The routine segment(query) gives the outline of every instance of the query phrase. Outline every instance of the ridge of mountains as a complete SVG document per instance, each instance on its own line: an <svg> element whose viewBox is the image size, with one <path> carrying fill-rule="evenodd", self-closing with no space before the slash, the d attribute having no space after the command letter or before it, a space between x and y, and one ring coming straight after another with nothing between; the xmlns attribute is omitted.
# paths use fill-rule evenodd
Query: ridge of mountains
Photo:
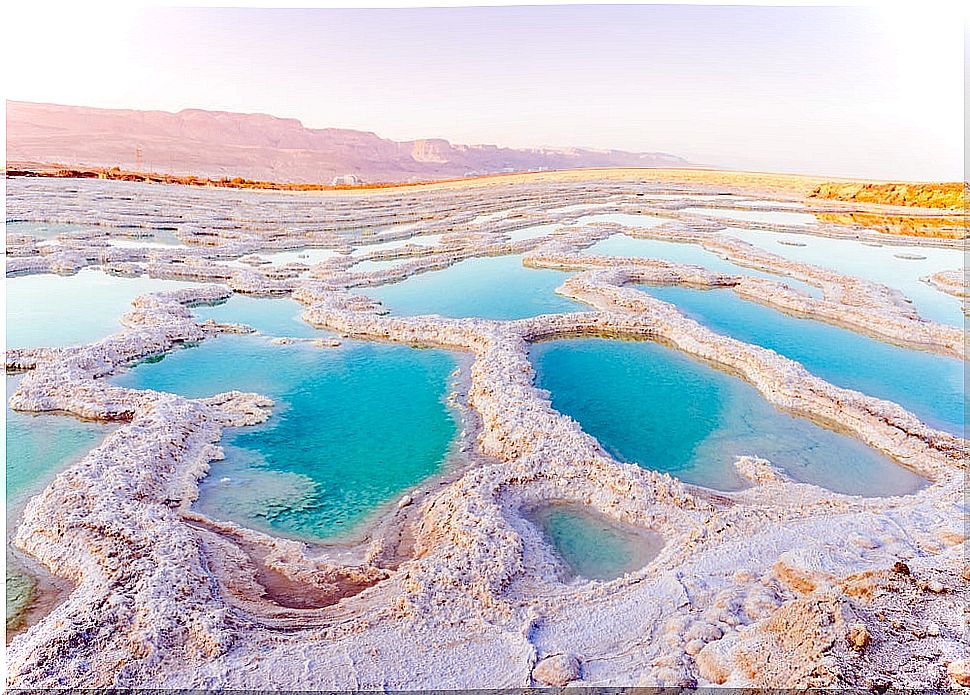
<svg viewBox="0 0 970 695"><path fill-rule="evenodd" d="M691 166L684 158L660 152L643 153L577 148L508 148L491 145L460 145L439 138L395 141L364 131L334 128L308 129L299 120L268 115L189 109L176 112L105 109L7 100L6 105L6 162L28 162L122 169L217 178L227 176L259 180L298 183L329 183L333 178L371 183L415 181L521 171L609 167L676 167Z"/></svg>

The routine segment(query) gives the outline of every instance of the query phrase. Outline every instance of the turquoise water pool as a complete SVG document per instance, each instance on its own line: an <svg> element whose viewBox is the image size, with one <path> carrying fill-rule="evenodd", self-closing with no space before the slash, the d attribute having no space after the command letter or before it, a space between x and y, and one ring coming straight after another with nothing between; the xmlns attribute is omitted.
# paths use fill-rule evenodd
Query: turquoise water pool
<svg viewBox="0 0 970 695"><path fill-rule="evenodd" d="M248 325L265 335L277 337L314 338L323 337L323 333L309 325L300 318L305 307L295 300L284 298L260 298L237 294L233 294L227 301L214 305L199 305L191 309L199 322L210 319L220 323L236 323Z"/></svg>
<svg viewBox="0 0 970 695"><path fill-rule="evenodd" d="M586 249L583 253L642 258L651 258L686 264L699 265L713 272L763 278L783 283L815 297L821 297L822 293L820 289L802 281L753 269L738 265L696 244L672 242L662 240L631 237L624 234L615 234Z"/></svg>
<svg viewBox="0 0 970 695"><path fill-rule="evenodd" d="M921 479L857 441L771 407L749 384L656 343L597 339L576 339L537 343L531 350L538 387L549 390L553 407L577 420L613 457L677 476L688 482L727 491L745 486L732 464L737 455L756 455L770 460L797 480L817 484L835 491L871 496L909 493L920 487Z"/></svg>
<svg viewBox="0 0 970 695"><path fill-rule="evenodd" d="M505 256L474 258L462 261L442 270L419 274L397 283L364 290L366 294L380 301L393 313L399 315L438 314L447 317L475 317L504 320L524 318L546 313L563 313L582 309L579 305L556 294L555 290L569 275L561 271L528 269L522 265L522 254Z"/></svg>
<svg viewBox="0 0 970 695"><path fill-rule="evenodd" d="M620 525L600 513L572 505L549 505L527 513L527 519L538 527L568 567L572 575L588 579L608 581L643 567L655 557L663 546L663 539L654 532Z"/></svg>
<svg viewBox="0 0 970 695"><path fill-rule="evenodd" d="M695 290L686 288L640 286L641 290L681 308L686 314L720 333L768 348L803 364L808 370L834 384L899 403L930 425L962 436L964 431L964 361L922 351L902 348L819 321L798 318L740 298L731 289Z"/></svg>
<svg viewBox="0 0 970 695"><path fill-rule="evenodd" d="M15 533L21 512L28 499L41 492L57 473L78 460L98 445L117 426L77 419L70 416L16 412L5 404L6 430L5 470L6 540L6 622L8 631L23 626L22 621L25 612L37 598L36 579L11 549L10 542ZM6 378L6 402L8 402L24 376L8 374Z"/></svg>
<svg viewBox="0 0 970 695"><path fill-rule="evenodd" d="M131 300L142 294L190 287L193 283L145 278L132 278L112 276L93 269L84 269L73 276L62 276L50 274L30 275L6 279L6 347L58 347L93 342L120 330L119 318L131 310Z"/></svg>
<svg viewBox="0 0 970 695"><path fill-rule="evenodd" d="M789 259L820 266L842 273L875 281L898 290L912 301L918 312L925 318L942 323L963 327L965 322L960 299L939 291L920 279L939 271L965 268L965 258L963 249L893 245L873 246L857 241L800 234L758 231L731 227L725 230L724 234L736 237ZM899 255L924 257L920 258L898 258Z"/></svg>
<svg viewBox="0 0 970 695"><path fill-rule="evenodd" d="M114 379L115 383L134 388L150 388L198 398L233 389L262 393L276 400L273 417L265 425L229 431L224 438L227 460L213 463L210 474L202 483L197 508L212 516L299 538L334 539L355 531L375 510L441 469L456 431L456 418L445 402L449 378L457 360L445 351L379 343L345 342L340 348L322 348L301 344L277 346L260 337L225 335L170 354L159 362L141 364Z"/></svg>
<svg viewBox="0 0 970 695"><path fill-rule="evenodd" d="M41 491L60 470L70 463L79 459L89 451L97 446L116 426L90 421L84 421L70 416L17 412L6 405L6 479L5 496L8 512L8 533L14 530L9 524L9 514L17 510L28 497ZM6 404L17 388L24 375L6 375Z"/></svg>

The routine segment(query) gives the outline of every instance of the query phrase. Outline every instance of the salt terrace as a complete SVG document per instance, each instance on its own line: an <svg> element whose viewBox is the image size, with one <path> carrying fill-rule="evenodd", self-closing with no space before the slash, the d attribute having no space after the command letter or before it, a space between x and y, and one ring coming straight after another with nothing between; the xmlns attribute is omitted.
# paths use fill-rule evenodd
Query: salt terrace
<svg viewBox="0 0 970 695"><path fill-rule="evenodd" d="M894 687L940 687L966 669L965 481L967 445L962 433L936 430L900 405L831 384L778 353L715 332L635 285L721 288L781 312L835 325L894 345L962 363L966 357L963 330L925 319L897 289L798 261L730 236L724 227L740 224L703 210L756 211L747 228L906 246L960 247L958 241L893 236L858 225L770 221L769 212L847 215L879 207L805 199L802 192L725 176L663 178L631 172L536 175L372 191L301 194L45 179L7 181L7 275L74 274L86 268L117 276L186 281L184 285L138 297L114 334L84 345L7 349L7 371L23 373L9 404L20 411L121 423L95 448L64 470L25 504L12 540L13 550L71 585L60 600L13 639L7 653L10 682L26 688L75 683L130 687L393 689L566 685L867 687L892 676ZM234 294L296 300L321 338L294 337L325 351L349 340L432 346L465 356L452 400L461 422L456 453L444 468L385 508L353 542L311 542L208 516L193 505L226 430L266 422L275 405L265 394L232 391L201 399L115 385L111 378L135 363L225 333L253 332L243 324L200 319L192 307L226 300ZM653 341L746 381L771 405L863 443L926 481L914 493L894 496L846 495L793 479L767 459L740 455L733 464L746 487L726 491L691 485L652 468L618 461L536 387L528 350L537 342L580 337ZM523 274L544 269L569 273L555 291L576 308L501 321L476 315L398 315L366 293L475 258L521 254ZM645 564L610 580L570 575L533 518L552 505L563 505L660 538ZM616 234L696 245L756 274L717 272L660 258L603 257L586 249ZM927 283L957 295L956 268L941 268ZM653 226L587 218L606 213L657 217ZM281 250L298 252L285 263L261 262ZM159 241L167 245L111 244L116 239ZM332 249L313 263L300 252ZM540 236L515 232L545 225ZM400 261L354 268L359 261Z"/></svg>

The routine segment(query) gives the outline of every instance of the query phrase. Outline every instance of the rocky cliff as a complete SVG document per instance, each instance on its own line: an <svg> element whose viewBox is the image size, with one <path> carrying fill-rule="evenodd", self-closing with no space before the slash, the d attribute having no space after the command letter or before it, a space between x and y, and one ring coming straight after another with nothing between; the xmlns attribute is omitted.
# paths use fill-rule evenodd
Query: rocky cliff
<svg viewBox="0 0 970 695"><path fill-rule="evenodd" d="M304 127L300 121L261 114L245 114L188 109L178 112L119 110L7 101L7 162L42 162L78 166L107 167L215 177L238 176L254 179L294 182L329 182L332 177L353 174L367 182L383 182L434 179L503 172L592 167L645 167L689 165L683 158L663 153L634 153L615 150L559 149L515 149L486 145L455 145L441 138L399 142L383 138L371 132L332 128L314 129Z"/></svg>

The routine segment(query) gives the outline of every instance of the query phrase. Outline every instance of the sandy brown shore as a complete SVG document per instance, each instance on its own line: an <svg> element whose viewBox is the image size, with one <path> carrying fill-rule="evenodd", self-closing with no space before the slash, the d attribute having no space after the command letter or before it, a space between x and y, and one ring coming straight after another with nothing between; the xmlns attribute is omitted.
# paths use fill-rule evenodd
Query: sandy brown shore
<svg viewBox="0 0 970 695"><path fill-rule="evenodd" d="M896 404L834 386L778 354L713 333L672 306L625 285L637 283L728 287L743 297L890 341L965 359L962 332L926 320L887 287L776 256L720 234L716 220L687 212L676 196L718 196L701 204L751 210L751 196L783 204L803 201L812 182L752 173L744 179L695 171L672 174L635 170L522 175L395 190L312 193L172 191L166 205L53 198L45 181L13 193L7 219L42 209L46 222L92 223L132 238L170 225L183 245L160 249L110 247L108 234L86 229L61 234L52 246L25 235L8 239L7 275L102 268L116 273L195 280L191 289L136 299L121 332L88 346L6 351L7 369L28 372L10 404L17 409L117 420L123 425L28 503L14 545L77 588L7 649L10 686L69 686L338 689L394 689L565 685L928 688L966 686L968 644L961 609L968 597L964 498L968 441L933 429ZM238 327L197 324L190 305L231 295L291 296L305 305L305 321L357 338L439 346L467 354L471 363L461 387L473 450L452 475L413 490L357 548L316 546L209 519L191 508L210 461L220 458L222 429L264 421L274 404L259 394L228 393L202 400L111 386L104 379L128 364ZM903 497L861 498L790 480L769 461L740 456L736 469L752 485L738 492L714 491L615 460L535 388L526 350L535 341L579 334L658 341L746 379L772 404L854 436L927 479L925 488ZM525 264L577 272L557 291L587 304L589 310L510 321L391 316L355 292L476 256L526 252ZM665 546L649 565L610 582L562 581L557 558L524 511L548 502L583 505L621 524L658 533ZM720 274L672 262L582 255L583 248L618 231L700 245L742 265L769 271L777 280ZM363 218L381 223L373 243L441 233L438 243L339 255L317 263L265 264L255 258L288 248L351 249L342 233ZM647 230L605 222L576 226L576 202L666 218L665 224ZM820 222L810 233L884 242L888 235L861 226ZM548 236L512 241L509 233L538 224L553 225ZM354 269L358 261L392 258L403 263L367 273ZM810 209L866 211L871 203L818 202ZM309 220L304 227L278 220L295 205ZM803 281L822 290L812 298L785 282ZM190 229L176 218L194 214Z"/></svg>

